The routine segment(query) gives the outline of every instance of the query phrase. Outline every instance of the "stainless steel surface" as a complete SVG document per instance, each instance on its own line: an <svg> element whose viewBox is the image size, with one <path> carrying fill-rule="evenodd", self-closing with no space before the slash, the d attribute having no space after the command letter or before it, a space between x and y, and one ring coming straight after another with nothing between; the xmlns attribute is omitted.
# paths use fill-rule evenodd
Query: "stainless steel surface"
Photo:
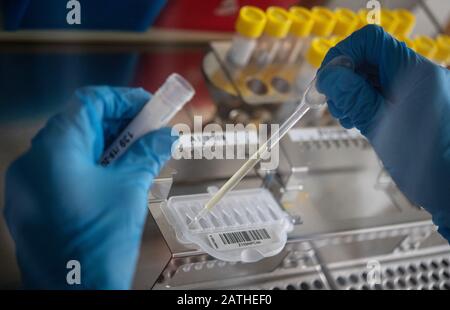
<svg viewBox="0 0 450 310"><path fill-rule="evenodd" d="M450 251L447 242L438 236L428 214L419 208L410 204L397 189L390 178L384 172L374 152L362 137L336 128L322 129L295 129L301 131L282 143L280 168L274 173L263 175L258 173L243 180L240 188L268 187L296 222L294 231L290 233L287 247L277 256L250 264L231 264L219 261L207 255L192 245L181 244L160 210L158 202L150 204L150 211L159 230L154 230L164 241L164 254L156 259L140 259L136 287L159 289L198 289L202 288L241 289L325 289L340 288L332 277L342 268L358 268L371 259L389 262L393 259L400 264L402 260L439 251L447 256ZM214 169L222 170L218 167L210 167L209 178L199 182L189 182L188 175L173 184L171 195L192 194L206 191L206 187L212 185L220 186L225 180L220 178ZM155 265L162 266L156 276L145 276L144 266ZM204 168L204 160L191 160L188 169L194 170ZM441 281L437 284L444 289L447 285ZM143 247L150 248L151 244L144 242ZM306 135L307 141L302 140ZM181 163L178 168L183 169Z"/></svg>
<svg viewBox="0 0 450 310"><path fill-rule="evenodd" d="M426 290L430 289L435 290L450 290L450 255L448 251L429 254L409 255L401 257L376 260L380 267L380 282L371 284L368 280L368 273L372 270L366 266L369 261L342 267L330 267L330 271L332 282L332 287L338 289L351 290L360 289L365 290L376 289L391 290L398 289L403 290L407 289L420 290Z"/></svg>
<svg viewBox="0 0 450 310"><path fill-rule="evenodd" d="M311 134L312 129L295 129L298 135L290 135L281 142L282 150L279 173L282 181L281 194L281 201L288 212L302 219L302 224L296 226L292 237L303 238L323 236L328 234L343 233L350 231L396 225L404 223L429 221L430 217L428 213L411 205L405 199L401 205L398 199L394 202L391 195L402 195L399 191L389 187L391 191L385 191L386 187L380 184L379 175L382 168L374 151L362 137L346 134L340 128L329 128L325 130L316 128L317 134ZM306 131L309 135L301 134Z"/></svg>

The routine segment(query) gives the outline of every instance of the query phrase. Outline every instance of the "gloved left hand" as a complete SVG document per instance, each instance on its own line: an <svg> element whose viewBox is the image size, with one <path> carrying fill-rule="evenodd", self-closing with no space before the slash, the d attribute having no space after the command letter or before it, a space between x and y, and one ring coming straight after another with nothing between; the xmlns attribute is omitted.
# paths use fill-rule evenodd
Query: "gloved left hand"
<svg viewBox="0 0 450 310"><path fill-rule="evenodd" d="M100 166L99 160L105 148L140 110L151 96L141 89L93 87L79 90L67 110L52 118L33 140L30 150L13 163L8 170L6 180L5 218L16 245L16 251L24 288L53 289L69 288L112 289L130 289L137 260L141 237L147 213L147 194L153 179L170 156L172 144L176 139L167 128L148 134L131 146L124 155L107 167ZM65 265L73 259L80 263L80 285L68 285L66 278L69 271Z"/></svg>

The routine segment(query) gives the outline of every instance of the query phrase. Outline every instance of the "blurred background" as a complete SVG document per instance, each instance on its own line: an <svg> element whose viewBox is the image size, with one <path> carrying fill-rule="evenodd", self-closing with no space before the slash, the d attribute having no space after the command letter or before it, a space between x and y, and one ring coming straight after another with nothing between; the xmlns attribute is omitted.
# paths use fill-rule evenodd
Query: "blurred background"
<svg viewBox="0 0 450 310"><path fill-rule="evenodd" d="M181 122L192 125L193 115L201 115L204 121L221 123L232 118L229 109L222 113L219 101L212 97L202 68L205 55L209 49L209 42L216 40L229 40L234 32L234 25L240 6L252 4L264 9L272 4L287 8L297 4L309 8L319 5L333 9L339 7L349 8L355 11L366 7L367 1L357 0L310 1L306 0L160 0L149 1L139 0L115 1L109 0L81 1L82 20L80 25L68 25L66 21L66 0L22 0L10 1L2 0L0 10L0 174L0 200L3 209L4 174L9 164L29 147L31 139L51 115L64 108L74 90L87 85L105 85L143 87L150 92L156 90L171 72L177 72L187 78L196 89L197 95L176 117L174 123ZM416 16L416 24L412 36L418 34L433 37L440 33L450 34L450 1L434 0L381 0L382 8L409 8ZM20 276L14 253L14 247L2 215L0 219L0 288L14 289L20 287Z"/></svg>

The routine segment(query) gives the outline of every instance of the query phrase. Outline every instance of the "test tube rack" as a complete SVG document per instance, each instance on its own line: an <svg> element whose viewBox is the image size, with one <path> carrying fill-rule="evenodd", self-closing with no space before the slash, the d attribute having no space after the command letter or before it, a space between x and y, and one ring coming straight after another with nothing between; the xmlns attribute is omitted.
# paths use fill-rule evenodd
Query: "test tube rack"
<svg viewBox="0 0 450 310"><path fill-rule="evenodd" d="M288 66L281 62L276 62L259 68L256 63L251 63L244 68L237 68L230 63L227 58L227 53L231 46L231 42L227 41L215 41L210 44L211 51L205 57L203 64L203 70L206 78L214 87L226 93L235 100L239 99L246 104L250 106L277 105L287 102L293 102L301 100L301 94L296 93L295 81L301 66L301 62Z"/></svg>

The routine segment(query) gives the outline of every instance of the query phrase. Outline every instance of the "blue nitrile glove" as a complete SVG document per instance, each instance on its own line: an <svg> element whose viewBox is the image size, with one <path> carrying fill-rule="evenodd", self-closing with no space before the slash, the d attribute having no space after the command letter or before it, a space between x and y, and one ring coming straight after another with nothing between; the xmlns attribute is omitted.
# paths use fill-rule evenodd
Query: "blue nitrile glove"
<svg viewBox="0 0 450 310"><path fill-rule="evenodd" d="M433 63L417 54L375 25L370 25L358 31L329 51L322 66L338 55L345 55L351 57L355 63L356 72L342 67L329 67L319 72L318 89L329 97L328 106L331 114L340 120L341 124L347 128L355 127L368 138L386 168L399 188L412 202L425 208L432 214L434 223L439 227L439 232L450 241L450 74L448 70Z"/></svg>
<svg viewBox="0 0 450 310"><path fill-rule="evenodd" d="M6 179L5 217L16 246L16 252L25 288L43 288L58 289L63 288L130 289L137 260L141 237L147 213L147 194L153 180L170 156L172 144L175 140L168 127L146 135L129 148L124 155L107 167L102 167L98 162L106 146L137 113L149 99L150 95L142 89L94 87L78 90L67 110L51 118L43 129L33 139L31 148L9 167ZM67 285L66 274L74 268L66 269L66 263L71 260L78 260L81 266L81 285Z"/></svg>

